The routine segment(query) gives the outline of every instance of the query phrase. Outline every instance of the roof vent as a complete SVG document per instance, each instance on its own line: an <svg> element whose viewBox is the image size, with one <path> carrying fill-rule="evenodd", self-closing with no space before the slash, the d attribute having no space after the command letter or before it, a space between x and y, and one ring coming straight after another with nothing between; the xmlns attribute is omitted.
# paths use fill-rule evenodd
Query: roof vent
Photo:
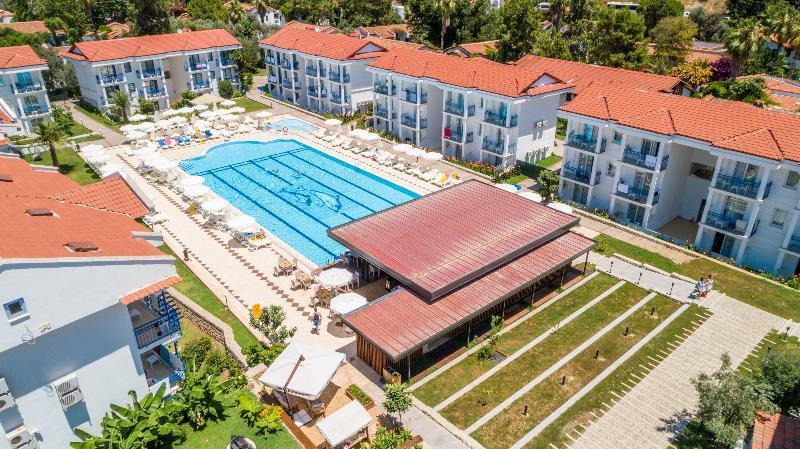
<svg viewBox="0 0 800 449"><path fill-rule="evenodd" d="M26 210L26 214L33 217L38 216L54 216L54 212L52 210L45 208L30 208Z"/></svg>
<svg viewBox="0 0 800 449"><path fill-rule="evenodd" d="M71 242L67 242L65 246L70 250L74 252L94 252L100 249L93 243L89 241L73 241Z"/></svg>
<svg viewBox="0 0 800 449"><path fill-rule="evenodd" d="M13 180L10 174L0 173L0 182L12 182Z"/></svg>

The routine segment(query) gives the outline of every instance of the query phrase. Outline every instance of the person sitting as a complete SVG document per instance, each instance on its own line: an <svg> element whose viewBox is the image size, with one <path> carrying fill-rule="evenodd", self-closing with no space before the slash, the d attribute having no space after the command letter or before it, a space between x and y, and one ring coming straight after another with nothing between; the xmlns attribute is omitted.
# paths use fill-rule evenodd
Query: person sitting
<svg viewBox="0 0 800 449"><path fill-rule="evenodd" d="M695 297L696 298L702 297L703 290L705 286L705 280L702 276L696 284L694 289L692 293Z"/></svg>

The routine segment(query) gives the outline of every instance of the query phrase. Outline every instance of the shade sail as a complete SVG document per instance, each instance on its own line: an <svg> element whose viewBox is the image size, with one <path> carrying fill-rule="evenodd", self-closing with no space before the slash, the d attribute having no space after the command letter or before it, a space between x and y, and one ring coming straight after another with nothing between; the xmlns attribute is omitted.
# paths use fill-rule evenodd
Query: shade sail
<svg viewBox="0 0 800 449"><path fill-rule="evenodd" d="M349 439L365 429L370 425L372 419L367 410L357 401L352 401L316 424L317 428L332 448L335 447Z"/></svg>
<svg viewBox="0 0 800 449"><path fill-rule="evenodd" d="M284 350L269 367L259 380L263 385L297 396L310 400L317 400L345 360L345 354L328 349L292 342Z"/></svg>

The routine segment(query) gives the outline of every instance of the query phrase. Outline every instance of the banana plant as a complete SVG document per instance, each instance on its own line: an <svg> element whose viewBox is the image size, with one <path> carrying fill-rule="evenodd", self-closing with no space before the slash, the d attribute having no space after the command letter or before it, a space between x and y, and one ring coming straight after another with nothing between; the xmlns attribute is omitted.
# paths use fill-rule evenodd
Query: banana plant
<svg viewBox="0 0 800 449"><path fill-rule="evenodd" d="M203 428L208 420L219 420L224 418L225 409L235 406L235 402L233 394L233 382L231 378L221 382L218 375L209 374L204 365L199 369L191 369L186 371L185 377L181 383L181 387L173 398L172 402L180 415L184 417L191 427L195 429Z"/></svg>

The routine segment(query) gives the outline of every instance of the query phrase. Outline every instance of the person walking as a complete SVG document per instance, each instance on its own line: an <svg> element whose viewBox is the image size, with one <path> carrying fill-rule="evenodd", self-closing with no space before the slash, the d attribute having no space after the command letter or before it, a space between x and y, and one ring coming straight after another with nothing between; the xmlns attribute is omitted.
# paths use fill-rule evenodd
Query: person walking
<svg viewBox="0 0 800 449"><path fill-rule="evenodd" d="M704 297L710 293L713 287L713 275L709 274L705 283L703 295Z"/></svg>
<svg viewBox="0 0 800 449"><path fill-rule="evenodd" d="M703 290L705 286L705 280L702 276L696 284L692 293L695 297L696 298L700 298L702 295Z"/></svg>
<svg viewBox="0 0 800 449"><path fill-rule="evenodd" d="M313 332L319 336L320 332L321 317L317 310L316 305L314 309L314 314L312 320L314 326Z"/></svg>

